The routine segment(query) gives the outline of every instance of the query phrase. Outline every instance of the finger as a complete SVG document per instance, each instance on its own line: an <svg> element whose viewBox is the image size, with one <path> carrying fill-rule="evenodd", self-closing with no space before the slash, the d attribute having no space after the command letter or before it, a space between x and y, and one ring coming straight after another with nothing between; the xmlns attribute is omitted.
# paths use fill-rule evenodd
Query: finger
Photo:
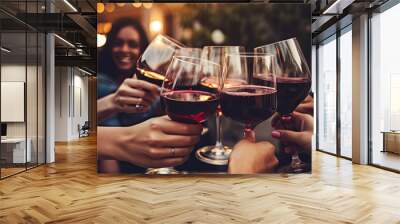
<svg viewBox="0 0 400 224"><path fill-rule="evenodd" d="M168 134L177 135L200 135L203 129L202 125L196 124L188 124L177 122L171 120L166 116L164 116L162 121L157 124L161 129L164 133Z"/></svg>
<svg viewBox="0 0 400 224"><path fill-rule="evenodd" d="M301 135L299 134L301 133L293 131L287 130L274 130L275 131L272 131L271 135L273 138L280 139L278 140L289 142L296 143L301 139L299 139Z"/></svg>
<svg viewBox="0 0 400 224"><path fill-rule="evenodd" d="M168 148L175 147L184 147L191 148L198 143L198 142L200 138L198 135L186 136L181 135L177 135L161 134L158 138L153 140L149 142L151 146L156 147L164 147Z"/></svg>
<svg viewBox="0 0 400 224"><path fill-rule="evenodd" d="M312 114L313 112L313 105L311 104L300 104L295 110L295 111L303 113Z"/></svg>
<svg viewBox="0 0 400 224"><path fill-rule="evenodd" d="M313 126L314 120L312 116L308 114L304 113L296 112L297 111L293 112L293 115L296 121L296 125L299 129L297 130L313 130Z"/></svg>
<svg viewBox="0 0 400 224"><path fill-rule="evenodd" d="M304 132L298 132L286 130L277 130L271 132L272 137L280 140L286 142L294 144L299 146L303 148L303 149L307 149L311 148L311 135L308 134Z"/></svg>
<svg viewBox="0 0 400 224"><path fill-rule="evenodd" d="M150 94L147 92L139 89L135 89L128 86L129 87L121 88L119 92L120 92L121 97L126 96L130 97L141 98L150 103L151 103L155 100L155 96L152 95L154 94Z"/></svg>
<svg viewBox="0 0 400 224"><path fill-rule="evenodd" d="M141 80L134 79L130 78L131 79L126 79L126 82L130 87L143 89L147 91L152 92L154 94L159 95L159 87L157 85Z"/></svg>
<svg viewBox="0 0 400 224"><path fill-rule="evenodd" d="M173 158L176 157L186 157L191 154L192 148L191 146L190 148L184 147L172 147L170 148L152 148L146 151L145 152L146 156L147 156L153 159Z"/></svg>
<svg viewBox="0 0 400 224"><path fill-rule="evenodd" d="M119 109L123 112L128 113L141 113L149 110L150 107L148 106L140 106L142 107L130 106L127 105L122 107Z"/></svg>
<svg viewBox="0 0 400 224"><path fill-rule="evenodd" d="M118 103L123 107L124 105L129 106L134 106L138 105L145 106L150 106L150 103L146 101L141 98L130 97L126 97L120 96L118 100Z"/></svg>
<svg viewBox="0 0 400 224"><path fill-rule="evenodd" d="M184 163L187 159L188 158L182 157L177 157L175 158L169 158L157 160L148 160L146 163L150 165L147 167L155 168L168 167L172 167L180 165Z"/></svg>
<svg viewBox="0 0 400 224"><path fill-rule="evenodd" d="M255 136L255 132L251 130L250 131L246 130L244 132L244 138L249 141L251 142L255 142L256 141Z"/></svg>

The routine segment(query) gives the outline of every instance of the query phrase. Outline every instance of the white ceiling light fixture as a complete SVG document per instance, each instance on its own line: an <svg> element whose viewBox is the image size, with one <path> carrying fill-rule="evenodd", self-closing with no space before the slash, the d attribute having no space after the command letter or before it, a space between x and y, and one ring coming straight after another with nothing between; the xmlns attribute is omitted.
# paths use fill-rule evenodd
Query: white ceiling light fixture
<svg viewBox="0 0 400 224"><path fill-rule="evenodd" d="M325 15L335 15L342 14L344 9L346 8L354 2L356 0L337 0L325 10L324 11L322 14Z"/></svg>
<svg viewBox="0 0 400 224"><path fill-rule="evenodd" d="M10 53L12 51L6 48L2 47L0 48L2 52L3 51L7 53Z"/></svg>
<svg viewBox="0 0 400 224"><path fill-rule="evenodd" d="M60 36L56 34L53 35L63 42L69 46L73 48L76 48L76 46L70 42Z"/></svg>
<svg viewBox="0 0 400 224"><path fill-rule="evenodd" d="M67 4L74 12L78 12L78 10L67 0L63 0L65 4Z"/></svg>

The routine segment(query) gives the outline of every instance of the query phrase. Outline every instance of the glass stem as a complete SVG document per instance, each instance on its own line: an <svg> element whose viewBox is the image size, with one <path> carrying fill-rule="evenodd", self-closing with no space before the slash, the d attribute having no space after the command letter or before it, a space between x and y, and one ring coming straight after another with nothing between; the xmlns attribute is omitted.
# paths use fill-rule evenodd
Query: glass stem
<svg viewBox="0 0 400 224"><path fill-rule="evenodd" d="M222 141L222 135L221 120L222 114L221 112L217 112L216 117L216 142L215 147L219 149L221 149L223 148Z"/></svg>
<svg viewBox="0 0 400 224"><path fill-rule="evenodd" d="M250 127L246 125L244 129L244 138L245 138L253 142L255 142L255 133L253 129L253 128Z"/></svg>

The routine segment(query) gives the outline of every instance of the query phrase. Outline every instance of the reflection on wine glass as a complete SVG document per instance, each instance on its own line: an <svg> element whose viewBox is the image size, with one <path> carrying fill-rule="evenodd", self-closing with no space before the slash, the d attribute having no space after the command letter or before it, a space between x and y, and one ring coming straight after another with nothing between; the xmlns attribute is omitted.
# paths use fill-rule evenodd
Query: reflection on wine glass
<svg viewBox="0 0 400 224"><path fill-rule="evenodd" d="M171 119L178 122L198 124L205 122L208 117L216 111L219 99L219 92L221 84L220 76L221 70L220 66L216 63L198 58L189 57L175 56L172 61L165 76L165 78L161 90L161 102L166 113ZM179 173L174 168L170 167L170 168L162 168L164 173L172 174L173 173ZM211 88L202 84L212 78L215 86ZM156 172L154 169L152 173ZM168 172L164 171L168 169Z"/></svg>
<svg viewBox="0 0 400 224"><path fill-rule="evenodd" d="M227 146L224 146L222 142L223 137L221 121L222 115L220 108L218 108L216 115L216 141L215 145L211 146L206 146L201 148L197 150L196 155L197 158L202 161L214 165L227 165L228 161L232 149ZM240 46L204 46L202 53L202 59L212 61L218 64L223 67L225 60L227 54L238 53L244 52L244 47ZM213 79L209 79L207 82L203 83L205 86L209 86L211 89L214 86ZM229 85L229 83L225 83L225 85Z"/></svg>
<svg viewBox="0 0 400 224"><path fill-rule="evenodd" d="M184 47L182 48L176 49L174 56L182 56L186 57L201 58L202 50L201 48L192 48Z"/></svg>
<svg viewBox="0 0 400 224"><path fill-rule="evenodd" d="M275 69L274 56L265 54L243 53L237 54L228 54L226 58L226 62L223 69L225 78L222 90L220 96L220 103L223 114L228 117L245 125L244 136L254 136L254 128L260 123L270 118L276 110L277 106L275 75L274 77ZM251 78L256 75L261 75L271 81L260 84L251 84ZM225 83L230 83L230 85L225 85Z"/></svg>
<svg viewBox="0 0 400 224"><path fill-rule="evenodd" d="M274 55L276 58L277 67L276 72L278 107L277 111L281 117L281 121L288 129L291 125L291 114L295 109L305 98L309 93L311 86L311 74L307 63L296 38L293 38L268 45L261 46L254 49L256 53L265 53ZM292 160L289 172L290 171L296 173L305 171L306 165L299 159L298 151L292 152ZM254 82L259 84L268 83L268 79L261 75L256 75L254 78Z"/></svg>
<svg viewBox="0 0 400 224"><path fill-rule="evenodd" d="M138 79L142 80L161 86L164 79L164 76L170 63L172 59L175 54L175 51L185 47L182 44L170 37L164 35L159 34L155 38L147 47L137 62L137 72L136 74Z"/></svg>

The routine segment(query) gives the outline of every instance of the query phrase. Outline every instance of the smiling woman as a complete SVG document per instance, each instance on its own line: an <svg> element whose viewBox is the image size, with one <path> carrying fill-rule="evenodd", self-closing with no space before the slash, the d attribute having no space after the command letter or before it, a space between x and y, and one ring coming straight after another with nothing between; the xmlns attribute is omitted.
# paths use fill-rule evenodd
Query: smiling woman
<svg viewBox="0 0 400 224"><path fill-rule="evenodd" d="M107 36L105 46L99 49L99 59L98 88L97 113L99 125L113 127L130 126L146 120L157 112L159 91L156 85L140 80L134 78L137 69L136 62L147 46L148 40L144 30L140 23L133 19L129 18L121 18L113 23L110 31ZM117 161L111 160L99 160L99 170L108 170L112 167L121 166L121 161L117 166ZM100 129L98 129L99 134L105 133Z"/></svg>
<svg viewBox="0 0 400 224"><path fill-rule="evenodd" d="M134 79L133 77L136 71L136 62L140 55L148 44L148 39L140 23L133 19L129 18L123 18L114 22L111 30L108 35L104 47L100 49L99 54L100 61L98 78L99 82L98 93L98 118L101 125L108 126L125 126L135 124L148 118L148 114L143 112L149 111L158 94L157 87L147 83ZM133 117L132 113L137 113Z"/></svg>

